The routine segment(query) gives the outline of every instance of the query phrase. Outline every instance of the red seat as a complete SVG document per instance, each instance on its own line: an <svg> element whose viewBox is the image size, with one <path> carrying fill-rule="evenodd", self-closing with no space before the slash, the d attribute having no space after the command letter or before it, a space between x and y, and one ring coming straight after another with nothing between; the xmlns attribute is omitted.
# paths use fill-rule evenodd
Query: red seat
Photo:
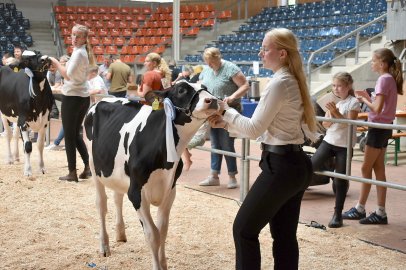
<svg viewBox="0 0 406 270"><path fill-rule="evenodd" d="M108 11L112 14L116 14L120 13L120 9L117 7L110 7L110 11Z"/></svg>
<svg viewBox="0 0 406 270"><path fill-rule="evenodd" d="M107 30L103 28L99 28L97 31L98 36L102 37L104 36L108 36L108 34L109 34Z"/></svg>
<svg viewBox="0 0 406 270"><path fill-rule="evenodd" d="M78 17L79 20L82 21L87 21L89 18L88 14L79 14Z"/></svg>
<svg viewBox="0 0 406 270"><path fill-rule="evenodd" d="M54 6L54 12L57 13L65 13L66 11L66 7L64 6Z"/></svg>
<svg viewBox="0 0 406 270"><path fill-rule="evenodd" d="M138 45L136 46L132 46L131 54L133 54L138 55L142 53L142 49L143 47Z"/></svg>
<svg viewBox="0 0 406 270"><path fill-rule="evenodd" d="M172 40L171 36L164 36L162 37L161 38L161 43L162 43L168 46L169 45L171 45Z"/></svg>
<svg viewBox="0 0 406 270"><path fill-rule="evenodd" d="M161 27L167 28L172 27L173 23L172 21L164 21L161 23Z"/></svg>
<svg viewBox="0 0 406 270"><path fill-rule="evenodd" d="M190 37L197 37L198 34L200 30L198 27L195 27L191 29L186 31L185 34L185 36Z"/></svg>
<svg viewBox="0 0 406 270"><path fill-rule="evenodd" d="M60 28L69 28L71 25L71 23L67 21L62 20L58 22Z"/></svg>
<svg viewBox="0 0 406 270"><path fill-rule="evenodd" d="M93 48L93 52L95 55L104 54L104 47L102 46L94 46Z"/></svg>
<svg viewBox="0 0 406 270"><path fill-rule="evenodd" d="M101 20L101 15L97 14L90 14L90 20L94 21L98 21Z"/></svg>
<svg viewBox="0 0 406 270"><path fill-rule="evenodd" d="M68 13L76 13L77 12L77 8L73 6L66 6L66 8L65 12Z"/></svg>
<svg viewBox="0 0 406 270"><path fill-rule="evenodd" d="M195 4L196 5L192 5L191 8L193 12L198 12L203 11L203 5Z"/></svg>
<svg viewBox="0 0 406 270"><path fill-rule="evenodd" d="M189 19L189 15L190 13L183 12L181 13L180 14L180 19L183 20Z"/></svg>
<svg viewBox="0 0 406 270"><path fill-rule="evenodd" d="M231 10L224 10L226 11L221 11L218 16L218 19L222 20L226 20L231 19L232 13L231 15Z"/></svg>
<svg viewBox="0 0 406 270"><path fill-rule="evenodd" d="M88 36L91 37L97 36L96 35L96 33L94 29L90 28L88 32Z"/></svg>
<svg viewBox="0 0 406 270"><path fill-rule="evenodd" d="M152 36L151 38L150 36L149 44L153 45L157 45L157 44L161 43L161 38L159 37Z"/></svg>
<svg viewBox="0 0 406 270"><path fill-rule="evenodd" d="M71 36L68 36L64 37L64 44L70 46L68 45L72 45L72 37Z"/></svg>
<svg viewBox="0 0 406 270"><path fill-rule="evenodd" d="M113 54L118 54L118 51L117 46L113 45L109 46L107 46L106 48L106 52L107 54L111 54L115 55Z"/></svg>
<svg viewBox="0 0 406 270"><path fill-rule="evenodd" d="M101 43L100 38L98 37L91 37L90 36L89 41L92 46L100 45Z"/></svg>
<svg viewBox="0 0 406 270"><path fill-rule="evenodd" d="M111 21L112 19L113 18L111 14L103 14L102 16L102 20L105 21Z"/></svg>
<svg viewBox="0 0 406 270"><path fill-rule="evenodd" d="M116 28L114 28L110 30L110 35L113 37L117 37L121 36L121 32L120 29Z"/></svg>
<svg viewBox="0 0 406 270"><path fill-rule="evenodd" d="M128 42L128 45L137 45L138 43L138 38L132 37L131 37Z"/></svg>
<svg viewBox="0 0 406 270"><path fill-rule="evenodd" d="M131 8L131 12L130 13L134 15L139 15L141 12L140 8L138 8L134 7L136 8Z"/></svg>
<svg viewBox="0 0 406 270"><path fill-rule="evenodd" d="M124 54L132 54L132 46L130 46L126 45L128 46L124 46L121 48L121 52L119 53Z"/></svg>
<svg viewBox="0 0 406 270"><path fill-rule="evenodd" d="M138 39L138 44L142 45L146 45L149 44L149 38L142 36Z"/></svg>
<svg viewBox="0 0 406 270"><path fill-rule="evenodd" d="M144 28L140 28L136 31L135 35L138 36L146 36L146 31L148 30Z"/></svg>
<svg viewBox="0 0 406 270"><path fill-rule="evenodd" d="M154 28L149 28L148 30L147 28L146 35L146 36L151 37L151 36L155 36L156 34L156 29Z"/></svg>
<svg viewBox="0 0 406 270"><path fill-rule="evenodd" d="M112 21L107 21L106 23L105 21L105 26L107 29L111 29L116 27L116 24Z"/></svg>
<svg viewBox="0 0 406 270"><path fill-rule="evenodd" d="M146 16L142 14L138 15L136 17L137 22L138 21L145 21L146 20Z"/></svg>
<svg viewBox="0 0 406 270"><path fill-rule="evenodd" d="M67 19L71 21L77 21L78 19L78 14L68 14Z"/></svg>
<svg viewBox="0 0 406 270"><path fill-rule="evenodd" d="M183 13L188 13L192 11L191 8L191 6L187 5L181 5L180 8L180 12Z"/></svg>
<svg viewBox="0 0 406 270"><path fill-rule="evenodd" d="M108 46L113 44L113 39L112 37L104 36L106 37L102 37L102 45Z"/></svg>
<svg viewBox="0 0 406 270"><path fill-rule="evenodd" d="M212 4L206 4L204 5L203 6L203 11L207 11L205 12L210 11L214 11L215 9L214 10L214 5Z"/></svg>
<svg viewBox="0 0 406 270"><path fill-rule="evenodd" d="M213 27L215 23L215 19L209 19L202 24L203 27L207 27L209 28Z"/></svg>
<svg viewBox="0 0 406 270"><path fill-rule="evenodd" d="M99 7L99 14L104 14L109 13L110 9L107 7Z"/></svg>
<svg viewBox="0 0 406 270"><path fill-rule="evenodd" d="M133 20L133 15L127 14L129 15L124 15L124 20L130 22L134 21Z"/></svg>
<svg viewBox="0 0 406 270"><path fill-rule="evenodd" d="M150 20L152 21L156 21L160 19L160 17L161 13L155 13L151 15Z"/></svg>
<svg viewBox="0 0 406 270"><path fill-rule="evenodd" d="M68 20L67 15L68 14L56 14L55 18L56 18L57 21L61 21L62 20L66 21Z"/></svg>
<svg viewBox="0 0 406 270"><path fill-rule="evenodd" d="M118 22L117 27L121 29L128 28L130 27L130 24L127 22L122 20Z"/></svg>
<svg viewBox="0 0 406 270"><path fill-rule="evenodd" d="M84 6L78 6L77 9L77 13L81 14L85 14L88 13L88 8Z"/></svg>
<svg viewBox="0 0 406 270"><path fill-rule="evenodd" d="M123 30L122 28L122 36L128 38L132 36L133 35L133 31L132 30L128 28L124 28Z"/></svg>
<svg viewBox="0 0 406 270"><path fill-rule="evenodd" d="M130 14L131 10L129 7L121 7L120 9L120 13L124 15Z"/></svg>
<svg viewBox="0 0 406 270"><path fill-rule="evenodd" d="M125 44L126 40L124 37L115 37L113 41L114 45L121 47L122 46Z"/></svg>
<svg viewBox="0 0 406 270"><path fill-rule="evenodd" d="M157 35L155 36L163 36L164 34L164 28L158 28L155 34Z"/></svg>
<svg viewBox="0 0 406 270"><path fill-rule="evenodd" d="M124 20L124 16L119 14L114 14L113 16L113 20L116 21L120 21Z"/></svg>
<svg viewBox="0 0 406 270"><path fill-rule="evenodd" d="M104 62L104 55L97 55L96 57L96 61L99 65L100 64Z"/></svg>
<svg viewBox="0 0 406 270"><path fill-rule="evenodd" d="M165 46L163 45L162 45L155 47L153 50L153 52L160 54L164 53L165 51Z"/></svg>
<svg viewBox="0 0 406 270"><path fill-rule="evenodd" d="M135 58L135 62L138 63L144 63L146 58L146 55L140 55L136 57Z"/></svg>
<svg viewBox="0 0 406 270"><path fill-rule="evenodd" d="M121 55L120 58L121 61L127 64L133 64L135 61L135 55Z"/></svg>
<svg viewBox="0 0 406 270"><path fill-rule="evenodd" d="M134 30L139 28L140 27L138 22L136 21L132 21L134 20L130 21L130 23L129 27Z"/></svg>
<svg viewBox="0 0 406 270"><path fill-rule="evenodd" d="M142 14L147 15L151 15L152 13L152 9L148 7L144 7L143 9L142 7Z"/></svg>
<svg viewBox="0 0 406 270"><path fill-rule="evenodd" d="M104 28L104 23L101 21L94 21L94 23L93 24L95 29L100 29Z"/></svg>
<svg viewBox="0 0 406 270"><path fill-rule="evenodd" d="M89 6L88 8L88 12L94 15L98 13L99 13L99 7L93 6Z"/></svg>
<svg viewBox="0 0 406 270"><path fill-rule="evenodd" d="M69 28L62 28L61 27L60 32L63 37L66 36L70 36L71 34L71 29Z"/></svg>

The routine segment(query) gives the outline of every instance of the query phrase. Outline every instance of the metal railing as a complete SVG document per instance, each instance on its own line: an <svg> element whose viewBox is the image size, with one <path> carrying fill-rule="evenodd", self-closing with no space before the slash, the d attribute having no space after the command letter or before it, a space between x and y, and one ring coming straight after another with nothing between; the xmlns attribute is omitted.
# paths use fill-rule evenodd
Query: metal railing
<svg viewBox="0 0 406 270"><path fill-rule="evenodd" d="M379 181L363 177L351 176L352 150L352 130L357 126L364 126L376 128L396 130L406 130L406 125L383 124L368 122L357 120L339 119L320 117L316 117L318 121L327 121L335 123L343 123L348 125L347 150L346 173L342 174L328 171L316 171L315 173L319 175L323 175L331 177L375 185L406 191L406 185L400 185L395 183ZM260 158L250 155L250 139L242 138L242 145L241 154L199 146L195 149L236 157L241 159L240 165L241 169L240 180L240 201L242 202L245 198L248 192L249 188L250 160L259 161Z"/></svg>

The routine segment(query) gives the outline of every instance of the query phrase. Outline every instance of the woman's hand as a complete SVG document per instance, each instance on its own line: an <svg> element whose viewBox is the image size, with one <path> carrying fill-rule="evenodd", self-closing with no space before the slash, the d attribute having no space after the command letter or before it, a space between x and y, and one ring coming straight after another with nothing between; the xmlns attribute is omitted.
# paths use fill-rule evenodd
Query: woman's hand
<svg viewBox="0 0 406 270"><path fill-rule="evenodd" d="M222 115L224 110L226 110L230 108L225 100L221 101L223 100L219 100L217 101L219 109L218 110L216 113L219 115Z"/></svg>
<svg viewBox="0 0 406 270"><path fill-rule="evenodd" d="M330 113L334 114L334 113L338 111L336 106L335 102L328 102L326 105L326 107Z"/></svg>
<svg viewBox="0 0 406 270"><path fill-rule="evenodd" d="M234 102L235 100L236 99L231 96L227 97L226 97L222 100L227 104L229 104Z"/></svg>
<svg viewBox="0 0 406 270"><path fill-rule="evenodd" d="M212 128L225 128L227 126L227 122L223 120L223 118L219 115L213 115L209 117L208 120L209 123Z"/></svg>

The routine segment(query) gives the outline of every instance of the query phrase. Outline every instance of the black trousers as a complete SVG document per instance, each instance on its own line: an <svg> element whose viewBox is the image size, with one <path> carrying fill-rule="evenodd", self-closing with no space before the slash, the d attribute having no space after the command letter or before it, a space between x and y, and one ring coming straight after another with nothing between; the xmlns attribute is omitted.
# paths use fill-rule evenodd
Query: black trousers
<svg viewBox="0 0 406 270"><path fill-rule="evenodd" d="M335 172L338 173L345 174L346 170L347 148L335 146L323 141L320 145L315 154L311 158L314 171L320 170L324 162L331 157L335 157ZM336 191L335 211L342 212L344 205L347 193L349 186L349 181L347 180L334 178L334 184Z"/></svg>
<svg viewBox="0 0 406 270"><path fill-rule="evenodd" d="M89 165L89 155L85 144L83 139L82 126L83 121L90 104L90 97L67 96L63 96L61 109L62 115L62 124L64 129L65 135L65 145L68 164L69 171L76 171L76 149L77 149L85 165Z"/></svg>
<svg viewBox="0 0 406 270"><path fill-rule="evenodd" d="M298 224L302 197L311 180L312 168L310 159L303 151L295 152L291 152L281 155L265 151L263 151L260 163L262 171L251 188L236 216L233 226L233 233L236 251L236 269L252 270L261 269L261 263L260 244L258 238L260 232L268 223L270 226L270 230L273 240L274 269L281 269L285 270L298 269L299 255L299 251L296 233Z"/></svg>

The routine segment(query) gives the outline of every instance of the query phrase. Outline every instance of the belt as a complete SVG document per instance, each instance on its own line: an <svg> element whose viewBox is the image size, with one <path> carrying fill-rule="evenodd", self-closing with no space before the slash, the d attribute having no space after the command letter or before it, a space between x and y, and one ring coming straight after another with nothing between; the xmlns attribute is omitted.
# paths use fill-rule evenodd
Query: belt
<svg viewBox="0 0 406 270"><path fill-rule="evenodd" d="M278 154L285 154L291 152L298 152L302 151L302 146L300 145L295 144L281 145L270 145L262 143L261 144L261 150L270 152Z"/></svg>

